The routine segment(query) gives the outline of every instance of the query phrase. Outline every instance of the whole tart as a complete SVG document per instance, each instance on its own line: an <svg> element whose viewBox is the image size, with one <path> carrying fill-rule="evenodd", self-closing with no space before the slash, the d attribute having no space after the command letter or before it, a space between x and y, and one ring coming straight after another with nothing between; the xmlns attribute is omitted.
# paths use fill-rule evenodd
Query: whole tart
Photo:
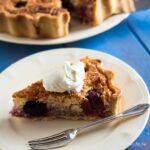
<svg viewBox="0 0 150 150"><path fill-rule="evenodd" d="M70 19L70 15L69 12L61 7L61 1L59 0L0 0L0 32L5 32L15 36L20 36L34 38L57 38L62 37L68 35L69 31L68 31Z"/></svg>
<svg viewBox="0 0 150 150"><path fill-rule="evenodd" d="M100 65L102 61L98 59L94 59L87 57L80 60L85 64L85 73L84 84L80 92L68 91L62 93L46 91L43 85L43 81L38 81L24 89L14 93L13 98L14 106L11 112L12 116L27 118L37 119L58 118L85 120L92 120L109 116L115 114L119 112L121 107L121 93L120 89L113 84L113 72L108 70L103 69Z"/></svg>
<svg viewBox="0 0 150 150"><path fill-rule="evenodd" d="M15 36L19 36L33 38L59 38L65 36L69 34L69 28L70 18L77 19L80 23L84 23L92 26L96 26L100 24L107 18L112 15L120 13L124 13L134 11L134 0L0 0L0 32L8 33Z"/></svg>

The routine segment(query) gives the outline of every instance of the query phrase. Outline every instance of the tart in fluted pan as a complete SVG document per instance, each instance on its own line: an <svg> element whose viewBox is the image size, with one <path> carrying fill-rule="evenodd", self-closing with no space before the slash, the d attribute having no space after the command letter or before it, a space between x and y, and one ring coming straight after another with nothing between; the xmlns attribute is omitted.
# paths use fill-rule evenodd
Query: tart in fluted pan
<svg viewBox="0 0 150 150"><path fill-rule="evenodd" d="M96 26L100 24L107 18L112 15L125 12L130 12L134 10L134 4L133 0L0 0L0 32L4 32L16 36L20 36L32 38L59 38L65 36L69 34L69 29L70 21L74 19L78 20L80 23L84 23L90 26Z"/></svg>

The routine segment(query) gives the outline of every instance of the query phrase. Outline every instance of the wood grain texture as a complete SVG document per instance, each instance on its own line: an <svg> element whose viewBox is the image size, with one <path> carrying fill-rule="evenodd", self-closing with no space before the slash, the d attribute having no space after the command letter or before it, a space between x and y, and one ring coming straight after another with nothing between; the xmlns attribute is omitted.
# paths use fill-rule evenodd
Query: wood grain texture
<svg viewBox="0 0 150 150"><path fill-rule="evenodd" d="M72 43L58 46L29 46L13 44L8 43L0 42L0 71L2 71L11 64L20 59L31 54L42 51L43 50L61 47L78 47L85 48L94 49L98 51L102 51L117 57L132 66L142 77L146 83L150 91L150 34L150 10L146 10L146 11L137 12L131 15L128 19L112 29L104 33L88 39L77 42ZM150 119L145 129L137 140L133 143L131 147L127 148L130 150L149 150L150 148Z"/></svg>
<svg viewBox="0 0 150 150"><path fill-rule="evenodd" d="M51 49L57 48L61 48L62 47L61 45L57 46L31 46L25 45L13 44L5 42L0 42L0 72L1 72L7 67L13 63L19 60L20 59L21 59L34 53L35 53L46 50Z"/></svg>
<svg viewBox="0 0 150 150"><path fill-rule="evenodd" d="M150 9L147 10L134 13L130 16L128 20L128 24L130 29L137 38L141 44L145 47L145 51L146 49L150 55Z"/></svg>

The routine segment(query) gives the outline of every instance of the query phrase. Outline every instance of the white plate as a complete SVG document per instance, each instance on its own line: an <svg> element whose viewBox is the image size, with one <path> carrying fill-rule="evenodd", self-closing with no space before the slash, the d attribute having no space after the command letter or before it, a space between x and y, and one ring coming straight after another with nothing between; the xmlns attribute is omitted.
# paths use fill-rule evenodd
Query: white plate
<svg viewBox="0 0 150 150"><path fill-rule="evenodd" d="M69 35L65 37L56 39L35 39L25 38L17 37L6 34L4 34L0 33L0 39L1 41L5 41L13 43L25 44L30 45L47 45L62 44L71 42L83 39L96 35L105 31L115 26L121 22L121 21L129 16L129 14L119 14L121 15L116 15L111 17L107 19L100 25L96 27L91 27L79 24L74 23L72 27Z"/></svg>
<svg viewBox="0 0 150 150"><path fill-rule="evenodd" d="M149 98L149 94L144 82L141 78L133 69L123 62L107 54L100 52L74 48L67 49L62 49L46 51L41 53L38 53L23 59L20 61L14 64L4 71L0 76L0 92L1 90L0 100L0 149L5 150L28 150L27 141L36 138L46 136L62 131L62 130L79 126L87 122L83 121L56 120L46 121L39 121L35 122L31 121L12 118L9 113L12 107L12 101L11 96L13 92L20 89L37 80L41 79L48 71L52 71L54 67L57 67L65 61L70 59L71 61L78 60L82 57L88 56L101 59L105 68L112 69L116 75L115 80L116 83L122 90L125 103L125 108L128 108L140 103L150 103ZM122 150L129 146L140 134L144 128L148 119L148 111L144 115L122 122L114 122L101 127L94 128L85 134L83 134L66 147L60 148L60 150L76 150L82 148L82 150L95 150L99 149L104 150Z"/></svg>

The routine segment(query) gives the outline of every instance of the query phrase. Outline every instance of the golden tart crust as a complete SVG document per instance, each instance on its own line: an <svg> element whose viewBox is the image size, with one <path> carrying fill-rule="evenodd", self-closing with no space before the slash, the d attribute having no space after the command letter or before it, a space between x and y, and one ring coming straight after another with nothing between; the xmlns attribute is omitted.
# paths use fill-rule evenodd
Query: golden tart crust
<svg viewBox="0 0 150 150"><path fill-rule="evenodd" d="M66 92L62 93L52 92L46 91L43 86L42 80L35 83L20 91L13 93L14 108L12 112L12 116L17 116L31 118L23 113L24 107L28 102L34 103L35 102L42 103L46 104L49 109L55 111L54 115L50 113L47 117L55 117L71 119L75 118L78 119L92 120L98 118L118 113L121 107L121 93L120 89L113 85L113 72L108 70L103 69L100 65L101 61L97 59L92 59L88 57L85 58L81 59L81 61L85 64L85 68L86 74L84 81L84 85L80 93L72 92ZM91 104L89 101L88 97L89 91L99 92L93 94L99 95L98 102L96 106L92 106L95 108L91 108ZM102 113L98 115L96 111ZM35 115L34 118L36 118Z"/></svg>
<svg viewBox="0 0 150 150"><path fill-rule="evenodd" d="M68 28L70 20L70 16L69 12L65 9L61 8L61 1L59 0L28 0L24 1L12 0L0 0L0 32L5 32L16 36L20 36L34 38L57 38L62 37L68 35Z"/></svg>

